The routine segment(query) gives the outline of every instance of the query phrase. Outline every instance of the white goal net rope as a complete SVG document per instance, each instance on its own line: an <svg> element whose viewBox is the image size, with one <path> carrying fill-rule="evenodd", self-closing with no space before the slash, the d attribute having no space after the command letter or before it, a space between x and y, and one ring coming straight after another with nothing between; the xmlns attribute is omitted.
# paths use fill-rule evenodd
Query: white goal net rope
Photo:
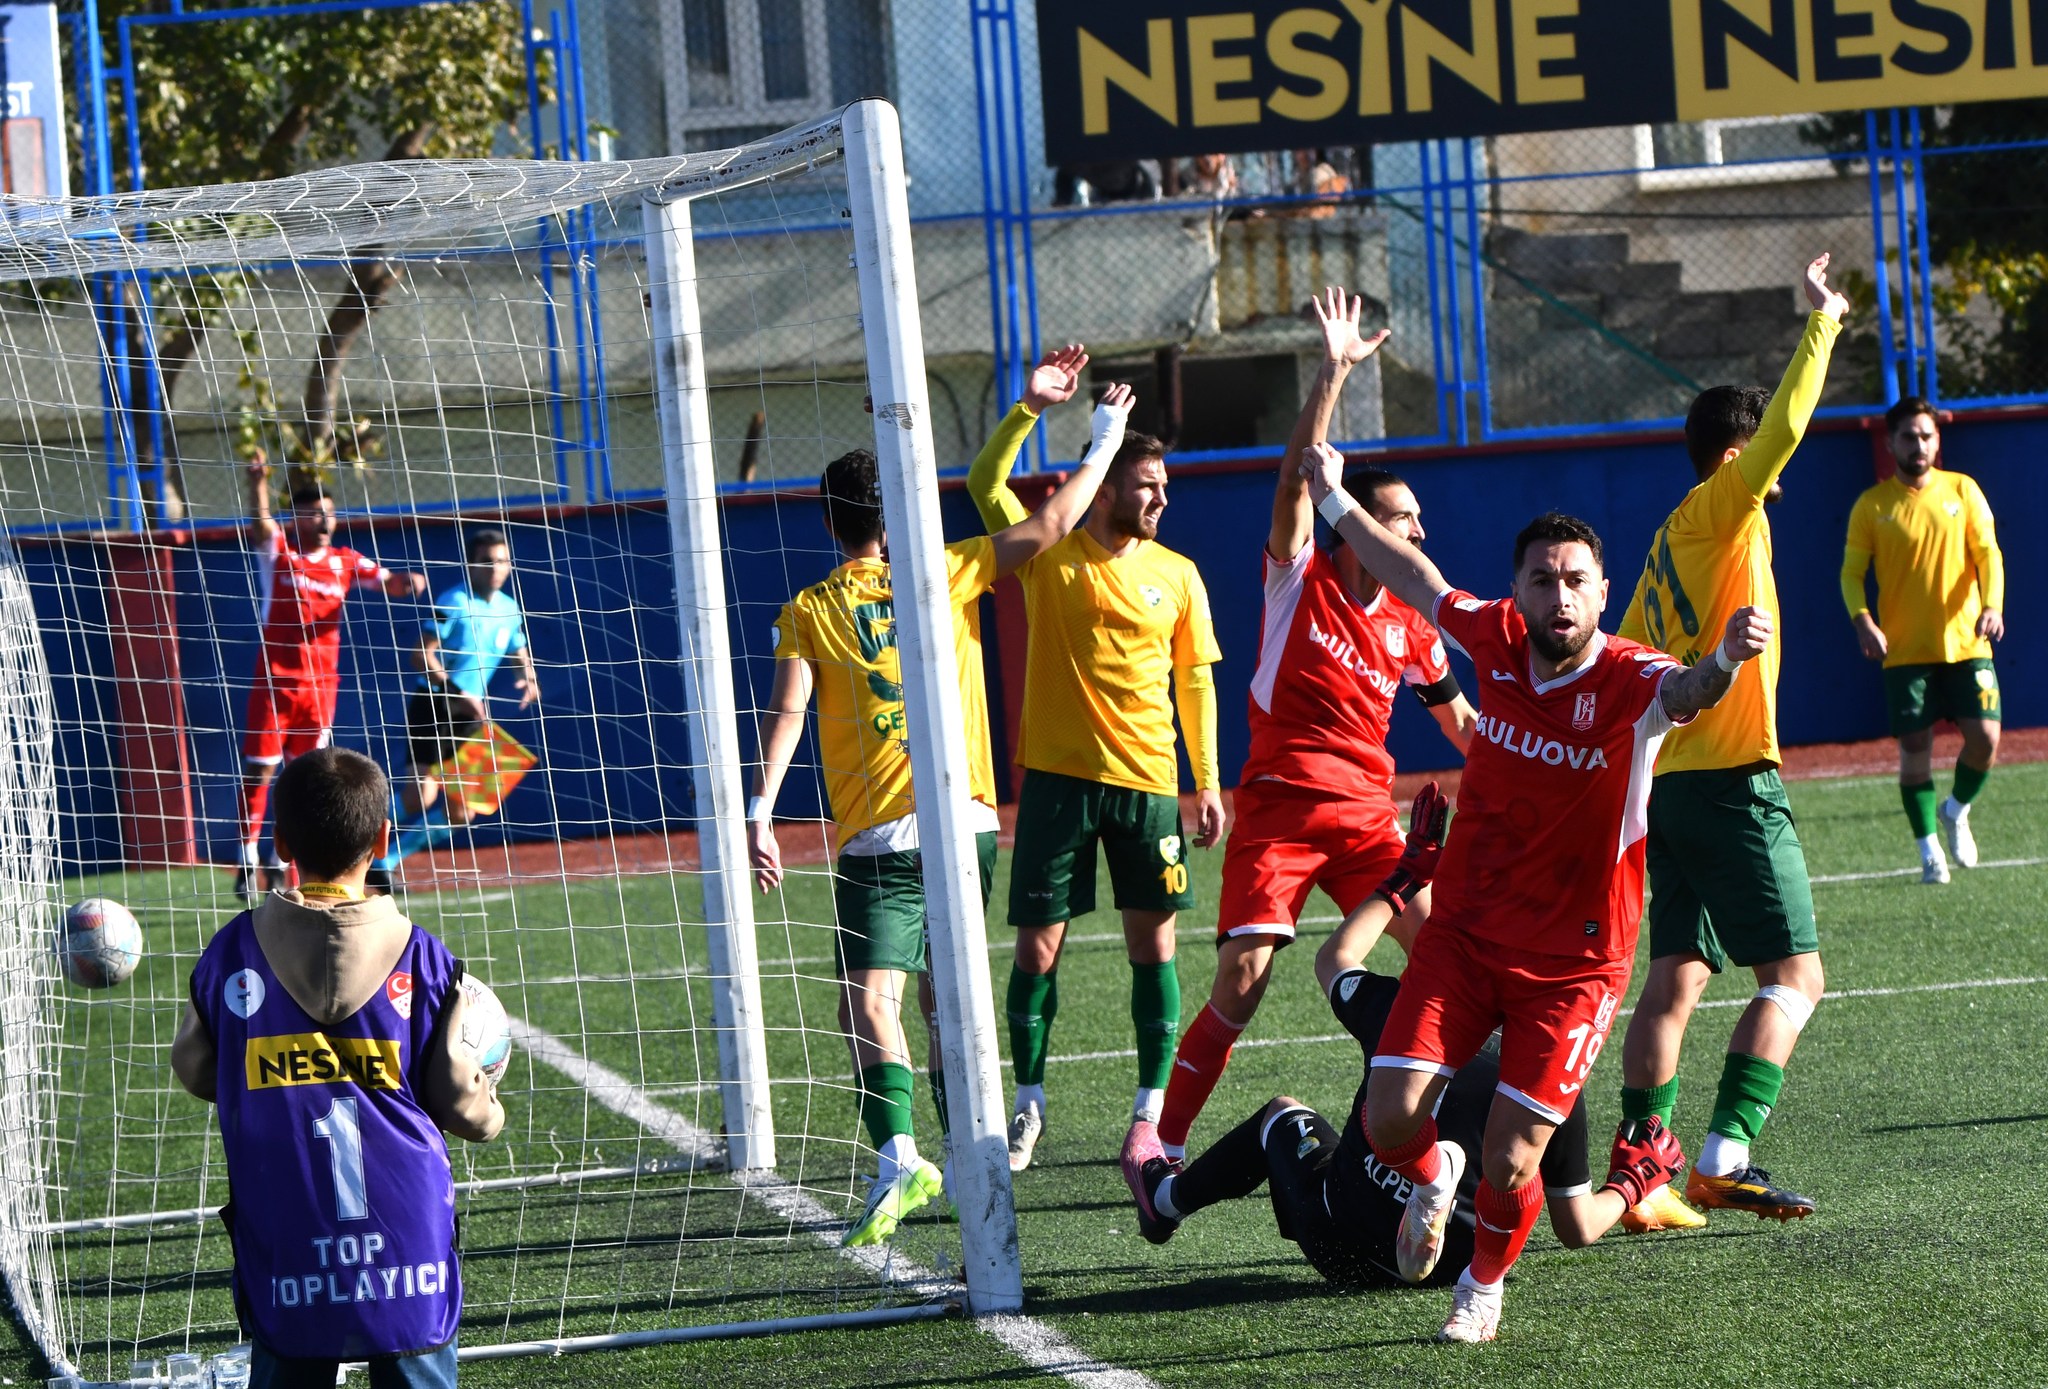
<svg viewBox="0 0 2048 1389"><path fill-rule="evenodd" d="M605 164L434 160L333 169L268 183L52 202L7 199L0 225L0 516L12 545L0 581L0 1258L21 1319L55 1363L97 1379L126 1379L132 1363L237 1343L222 1206L229 1188L213 1110L178 1087L168 1057L199 951L240 906L231 889L249 828L249 756L279 756L251 699L281 566L268 531L251 523L251 460L290 551L317 555L289 489L317 477L340 508L332 543L425 590L345 569L333 742L372 754L403 785L420 644L465 578L465 548L487 527L507 541L520 624L486 697L495 729L535 763L492 811L459 828L425 821L396 875L400 905L497 991L514 1023L505 1133L489 1146L449 1141L461 1224L466 1355L623 1343L741 1326L926 1315L961 1296L960 1229L921 1215L880 1252L837 1248L875 1169L839 1017L834 908L817 741L807 736L781 800L787 883L758 897L734 854L740 762L751 763L781 604L837 564L811 492L824 462L855 446L890 453L862 402L910 399L873 378L877 332L916 334L865 298L854 262L873 239L845 142L866 102L839 116L716 154ZM91 992L64 981L53 949L63 904L97 895L123 902L141 922L146 949L126 983ZM677 204L695 273L684 287L650 271L648 200ZM943 1154L914 999L907 1007L921 1150ZM520 644L538 673L539 702L521 703ZM987 1160L986 1122L957 1151L962 1162ZM722 588L716 615L690 610Z"/></svg>

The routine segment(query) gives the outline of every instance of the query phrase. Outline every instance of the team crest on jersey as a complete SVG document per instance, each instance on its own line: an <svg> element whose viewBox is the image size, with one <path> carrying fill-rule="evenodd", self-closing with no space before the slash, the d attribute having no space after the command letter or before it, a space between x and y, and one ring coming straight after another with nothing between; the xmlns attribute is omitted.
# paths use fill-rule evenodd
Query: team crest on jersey
<svg viewBox="0 0 2048 1389"><path fill-rule="evenodd" d="M1944 509L1946 514L1953 518L1961 515L1962 509L1961 504L1957 502L1952 501L1945 503Z"/></svg>
<svg viewBox="0 0 2048 1389"><path fill-rule="evenodd" d="M1582 732L1590 730L1594 725L1596 714L1596 695L1592 692L1578 694L1575 702L1573 722L1574 729Z"/></svg>
<svg viewBox="0 0 2048 1389"><path fill-rule="evenodd" d="M413 977L407 971L394 971L387 980L385 990L389 1002L400 1017L409 1021L411 1017L414 985Z"/></svg>
<svg viewBox="0 0 2048 1389"><path fill-rule="evenodd" d="M1149 585L1140 585L1139 592L1148 607L1155 608L1161 605L1165 596L1162 590L1155 586Z"/></svg>
<svg viewBox="0 0 2048 1389"><path fill-rule="evenodd" d="M1397 624L1387 624L1384 630L1384 642L1386 650L1391 657L1398 659L1404 658L1406 654L1406 630Z"/></svg>
<svg viewBox="0 0 2048 1389"><path fill-rule="evenodd" d="M1475 598L1456 600L1454 605L1458 610L1466 612L1475 612L1484 606L1483 601Z"/></svg>
<svg viewBox="0 0 2048 1389"><path fill-rule="evenodd" d="M1180 860L1182 843L1181 836L1172 835L1161 838L1157 843L1162 860L1169 865L1177 864Z"/></svg>
<svg viewBox="0 0 2048 1389"><path fill-rule="evenodd" d="M223 989L225 1005L239 1017L247 1019L253 1016L263 1004L266 990L261 976L255 970L245 969L228 976Z"/></svg>

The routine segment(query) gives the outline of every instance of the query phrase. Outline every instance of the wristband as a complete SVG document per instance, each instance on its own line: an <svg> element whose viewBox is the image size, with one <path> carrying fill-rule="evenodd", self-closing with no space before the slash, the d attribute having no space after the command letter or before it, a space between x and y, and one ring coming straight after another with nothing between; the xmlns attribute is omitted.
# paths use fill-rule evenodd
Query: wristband
<svg viewBox="0 0 2048 1389"><path fill-rule="evenodd" d="M745 818L748 822L765 824L772 823L772 812L764 796L757 795L749 798L746 804Z"/></svg>
<svg viewBox="0 0 2048 1389"><path fill-rule="evenodd" d="M1317 505L1317 512L1325 522L1335 528L1344 516L1357 507L1356 501L1340 485L1326 495Z"/></svg>
<svg viewBox="0 0 2048 1389"><path fill-rule="evenodd" d="M1730 661L1721 646L1717 645L1714 651L1716 663L1723 672L1732 675L1739 671L1743 663L1739 661Z"/></svg>

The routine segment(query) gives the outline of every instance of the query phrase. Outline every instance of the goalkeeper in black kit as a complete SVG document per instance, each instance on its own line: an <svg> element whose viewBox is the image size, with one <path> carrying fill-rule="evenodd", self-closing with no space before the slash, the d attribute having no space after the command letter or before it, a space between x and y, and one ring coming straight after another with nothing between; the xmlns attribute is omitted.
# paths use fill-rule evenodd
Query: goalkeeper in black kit
<svg viewBox="0 0 2048 1389"><path fill-rule="evenodd" d="M1409 1196L1408 1181L1376 1161L1363 1131L1364 1077L1341 1135L1326 1117L1292 1097L1277 1096L1182 1169L1159 1157L1145 1163L1137 1204L1141 1232L1154 1244L1163 1244L1194 1211L1269 1187L1279 1232L1330 1282L1358 1287L1399 1283L1394 1243ZM1339 1022L1359 1041L1366 1075L1399 981L1365 970L1360 963L1409 898L1431 880L1442 845L1449 804L1432 782L1416 797L1405 852L1394 874L1342 926L1317 957L1318 976ZM1548 1209L1557 1238L1569 1248L1592 1244L1647 1192L1678 1175L1685 1162L1676 1140L1653 1118L1633 1143L1615 1145L1610 1175L1597 1191L1590 1183L1586 1112L1582 1096L1547 1149L1541 1167ZM1457 1073L1444 1091L1437 1119L1440 1136L1477 1154L1499 1077L1497 1039ZM1472 1255L1478 1163L1467 1163L1432 1283L1451 1283Z"/></svg>

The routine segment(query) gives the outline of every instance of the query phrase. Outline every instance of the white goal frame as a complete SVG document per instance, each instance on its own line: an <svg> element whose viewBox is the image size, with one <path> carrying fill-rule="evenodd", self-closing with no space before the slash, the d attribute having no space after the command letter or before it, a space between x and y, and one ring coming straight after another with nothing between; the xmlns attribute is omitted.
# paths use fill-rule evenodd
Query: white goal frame
<svg viewBox="0 0 2048 1389"><path fill-rule="evenodd" d="M402 242L410 232L473 207L475 224L491 222L487 192L510 174L528 197L563 211L622 194L642 201L656 406L679 621L724 1130L722 1151L688 1160L718 1166L795 1224L815 1219L795 1210L807 1199L776 1175L777 1151L742 794L744 780L691 203L843 160L864 347L890 547L908 741L916 795L963 1261L958 1285L922 1272L908 1279L920 1302L769 1321L463 1346L465 1360L910 1319L958 1308L977 1316L1020 1310L1023 1281L1006 1151L994 1008L973 830L962 703L954 677L954 643L898 115L887 102L871 100L736 150L664 160L609 166L610 172L539 162L479 161L462 170L475 196L460 207L405 192L423 163L330 170L269 186L245 253L253 258L325 255ZM52 1078L41 1060L63 1015L46 960L58 900L51 677L31 630L25 646L0 628L0 809L12 810L0 839L0 963L27 988L0 996L0 1045L7 1082L0 1095L0 1198L0 1269L23 1325L60 1376L77 1376L51 1267L53 1233L211 1220L212 1207L52 1224L44 1195L54 1139ZM17 236L0 250L0 278L76 277L160 268L175 251L130 233L193 210L218 217L237 190L199 189L53 204L9 199ZM318 193L352 186L374 195L325 222L300 215ZM653 1170L601 1167L466 1186L569 1184ZM0 534L0 617L22 618L28 604Z"/></svg>

